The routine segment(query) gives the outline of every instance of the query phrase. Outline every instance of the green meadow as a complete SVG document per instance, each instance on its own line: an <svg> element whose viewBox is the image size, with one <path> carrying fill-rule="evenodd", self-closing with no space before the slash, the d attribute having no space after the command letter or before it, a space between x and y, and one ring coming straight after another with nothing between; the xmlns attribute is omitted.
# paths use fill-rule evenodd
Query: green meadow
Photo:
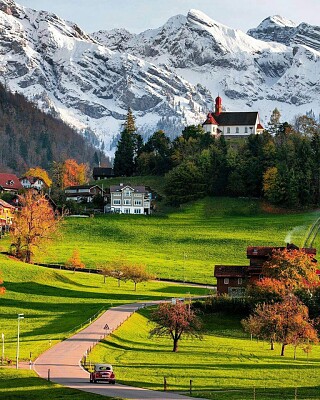
<svg viewBox="0 0 320 400"><path fill-rule="evenodd" d="M320 371L320 346L315 346L309 356L300 349L297 352L297 359L293 360L293 350L289 345L284 358L280 356L280 345L271 351L268 343L250 339L243 331L238 318L217 314L204 316L205 330L203 340L183 338L180 342L178 353L172 353L172 341L168 338L149 338L149 332L153 325L148 321L149 311L144 309L135 314L113 334L108 337L93 350L90 357L92 361L102 361L112 363L120 383L162 390L165 376L167 380L168 390L187 392L192 379L194 396L217 400L241 400L254 399L254 389L257 400L286 399L294 399L296 387L299 399L320 399L319 375Z"/></svg>
<svg viewBox="0 0 320 400"><path fill-rule="evenodd" d="M25 360L34 359L52 345L79 329L94 315L107 309L111 306L131 302L186 296L188 292L192 294L207 294L208 290L204 289L157 282L149 282L145 284L138 284L136 293L132 282L122 283L119 289L116 279L108 278L104 284L102 275L67 271L53 270L12 260L0 254L0 268L6 289L5 295L0 296L0 332L5 334L5 357L15 361L17 328L17 314L22 313L26 316L20 323L20 337L21 341L20 352L20 359Z"/></svg>
<svg viewBox="0 0 320 400"><path fill-rule="evenodd" d="M248 199L214 198L206 198L179 208L156 212L150 216L142 216L109 214L91 218L65 218L62 237L51 244L46 251L37 255L36 260L40 262L64 264L75 248L79 249L81 258L87 267L93 268L102 263L115 263L122 261L132 264L145 264L150 271L162 278L205 283L214 283L213 272L215 264L235 264L246 265L246 247L250 245L283 245L287 242L293 242L301 247L307 231L319 214L318 212L281 213L269 213L264 211L260 201Z"/></svg>

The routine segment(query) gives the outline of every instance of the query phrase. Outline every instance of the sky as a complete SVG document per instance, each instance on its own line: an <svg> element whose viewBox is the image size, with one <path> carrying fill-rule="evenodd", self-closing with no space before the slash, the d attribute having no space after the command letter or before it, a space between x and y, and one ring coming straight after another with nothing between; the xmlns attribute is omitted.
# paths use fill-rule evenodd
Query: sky
<svg viewBox="0 0 320 400"><path fill-rule="evenodd" d="M131 32L136 33L152 28L160 27L171 17L178 14L186 15L189 9L197 9L203 12L213 19L230 27L244 31L257 26L262 20L272 15L280 15L297 23L304 22L315 25L320 25L320 0L196 0L53 0L16 0L18 4L39 10L44 10L53 12L62 18L76 23L88 33L100 30L109 30L115 28L125 28Z"/></svg>

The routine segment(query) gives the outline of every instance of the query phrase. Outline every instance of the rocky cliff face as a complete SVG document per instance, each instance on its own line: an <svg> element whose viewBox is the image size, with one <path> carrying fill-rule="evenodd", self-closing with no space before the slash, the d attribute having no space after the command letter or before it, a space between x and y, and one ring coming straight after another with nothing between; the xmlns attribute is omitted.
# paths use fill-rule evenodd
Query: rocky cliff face
<svg viewBox="0 0 320 400"><path fill-rule="evenodd" d="M280 18L262 23L256 30L251 30L249 35L218 23L199 11L191 10L187 16L174 16L162 27L135 35L123 29L86 34L74 23L62 20L56 15L42 11L36 11L18 5L12 0L0 0L0 68L4 82L12 90L20 92L42 109L57 116L75 127L98 146L103 142L107 150L114 145L129 106L133 109L140 131L147 135L160 127L172 135L178 135L183 125L201 122L208 109L212 108L213 99L219 92L227 109L238 110L259 110L263 120L267 120L274 108L278 107L286 120L298 113L319 109L320 75L320 54L317 49L317 28L313 27L312 42L310 47L311 35L304 34L302 44L302 26ZM299 33L292 40L292 31L299 28ZM271 24L276 24L276 33L272 34Z"/></svg>

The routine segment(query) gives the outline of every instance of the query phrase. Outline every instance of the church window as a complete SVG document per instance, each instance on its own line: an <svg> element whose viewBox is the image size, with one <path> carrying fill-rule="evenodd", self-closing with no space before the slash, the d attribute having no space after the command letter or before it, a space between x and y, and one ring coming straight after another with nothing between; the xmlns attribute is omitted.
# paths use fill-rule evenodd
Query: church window
<svg viewBox="0 0 320 400"><path fill-rule="evenodd" d="M245 127L245 133L248 133L248 127Z"/></svg>
<svg viewBox="0 0 320 400"><path fill-rule="evenodd" d="M230 134L230 127L227 128L227 133Z"/></svg>
<svg viewBox="0 0 320 400"><path fill-rule="evenodd" d="M239 133L239 127L236 127L236 133Z"/></svg>

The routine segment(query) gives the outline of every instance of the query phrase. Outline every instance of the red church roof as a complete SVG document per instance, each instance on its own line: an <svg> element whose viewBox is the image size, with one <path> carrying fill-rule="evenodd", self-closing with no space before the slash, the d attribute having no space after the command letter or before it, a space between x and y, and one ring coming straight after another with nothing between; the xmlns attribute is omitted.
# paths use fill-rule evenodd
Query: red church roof
<svg viewBox="0 0 320 400"><path fill-rule="evenodd" d="M215 119L211 113L208 113L206 121L202 124L205 125L218 125L218 124Z"/></svg>

